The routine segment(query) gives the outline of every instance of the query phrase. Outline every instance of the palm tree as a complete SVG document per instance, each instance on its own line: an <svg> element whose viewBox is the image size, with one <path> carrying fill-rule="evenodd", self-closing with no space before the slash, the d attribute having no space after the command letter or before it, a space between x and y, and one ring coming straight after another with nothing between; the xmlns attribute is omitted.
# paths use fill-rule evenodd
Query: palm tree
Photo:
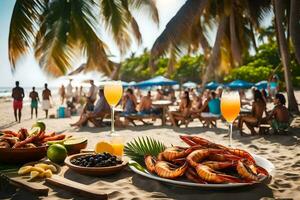
<svg viewBox="0 0 300 200"><path fill-rule="evenodd" d="M116 71L107 57L108 50L107 46L100 36L100 28L105 27L111 34L119 48L121 53L124 54L132 42L132 38L136 39L139 44L142 40L138 24L132 15L130 10L146 7L150 12L152 18L157 24L159 21L158 13L154 0L67 0L16 0L10 24L9 43L9 57L13 71L16 67L16 63L20 57L33 50L41 68L52 75L57 76L66 74L78 56L83 55L87 57L86 70L99 70L109 75Z"/></svg>
<svg viewBox="0 0 300 200"><path fill-rule="evenodd" d="M276 28L277 34L277 38L279 45L280 50L281 60L284 70L284 74L286 87L288 98L288 106L290 111L298 113L299 111L297 102L294 93L294 91L291 78L290 63L290 56L288 46L288 41L285 35L285 28L283 24L285 16L284 7L284 0L273 0Z"/></svg>
<svg viewBox="0 0 300 200"><path fill-rule="evenodd" d="M188 47L194 41L198 41L204 50L205 56L208 60L206 69L204 74L202 74L203 79L202 83L205 84L205 82L215 77L215 73L221 65L224 68L232 67L236 67L242 64L244 56L247 54L251 44L256 45L255 38L253 41L253 33L254 29L258 29L264 16L270 9L270 0L241 0L237 1L229 0L213 0L209 1L203 0L196 1L192 0L188 0L178 12L170 21L167 25L166 28L157 39L152 48L151 52L152 60L166 51L172 46L176 46L179 50L183 43ZM207 41L203 30L211 28L211 24L217 24L217 32L213 48L208 48ZM198 21L200 22L195 24L202 29L196 35L199 40L194 40L192 36L195 38L194 29L195 31L194 24Z"/></svg>
<svg viewBox="0 0 300 200"><path fill-rule="evenodd" d="M299 26L300 19L300 1L298 0L291 0L290 3L290 25L289 23L290 29L290 33L291 39L295 52L296 58L299 64L300 64L300 39L299 35L300 31L300 24Z"/></svg>

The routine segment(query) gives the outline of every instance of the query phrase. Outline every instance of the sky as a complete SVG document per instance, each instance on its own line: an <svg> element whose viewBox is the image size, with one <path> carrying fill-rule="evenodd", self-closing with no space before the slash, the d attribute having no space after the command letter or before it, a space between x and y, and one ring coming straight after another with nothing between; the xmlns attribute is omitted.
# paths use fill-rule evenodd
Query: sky
<svg viewBox="0 0 300 200"><path fill-rule="evenodd" d="M46 82L50 80L40 69L34 58L33 54L30 54L21 59L17 64L17 70L12 74L10 64L8 57L8 40L10 20L15 2L15 0L0 0L0 25L1 29L0 34L0 87L8 87L13 86L15 81L19 80L21 85L29 87L34 86L42 86ZM163 30L168 21L172 18L184 3L187 0L157 0L157 6L159 11L160 19L160 24L158 28L149 18L148 13L142 10L133 13L140 27L143 39L143 44L140 46L133 45L128 54L131 52L141 52L146 47L150 49L155 40ZM111 39L106 33L102 33L103 39L108 45L112 54L115 55L114 61L120 61L119 51ZM77 67L82 63L79 61L78 65L73 67L75 68Z"/></svg>

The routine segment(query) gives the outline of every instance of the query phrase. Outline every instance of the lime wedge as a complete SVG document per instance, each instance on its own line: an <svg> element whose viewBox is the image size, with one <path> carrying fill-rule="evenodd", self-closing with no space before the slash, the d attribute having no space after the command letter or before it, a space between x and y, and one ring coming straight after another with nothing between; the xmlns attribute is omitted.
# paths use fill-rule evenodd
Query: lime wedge
<svg viewBox="0 0 300 200"><path fill-rule="evenodd" d="M40 127L32 127L28 132L29 136L38 135L36 134L40 133L41 129Z"/></svg>
<svg viewBox="0 0 300 200"><path fill-rule="evenodd" d="M87 138L85 137L72 137L67 139L62 143L66 146L73 145L84 143L87 142Z"/></svg>

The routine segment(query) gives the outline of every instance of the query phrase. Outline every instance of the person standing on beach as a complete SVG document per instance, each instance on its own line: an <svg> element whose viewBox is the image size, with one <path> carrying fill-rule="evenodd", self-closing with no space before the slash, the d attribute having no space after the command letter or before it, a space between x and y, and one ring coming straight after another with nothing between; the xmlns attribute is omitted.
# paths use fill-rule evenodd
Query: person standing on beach
<svg viewBox="0 0 300 200"><path fill-rule="evenodd" d="M96 100L97 98L97 86L95 85L93 80L90 80L90 82L91 86L87 95L87 99L88 97L93 104Z"/></svg>
<svg viewBox="0 0 300 200"><path fill-rule="evenodd" d="M24 93L24 89L20 87L19 86L19 81L17 81L15 82L16 86L17 87L13 88L12 92L13 104L14 114L16 122L20 121L19 122L20 124L21 120L21 112L23 104L23 99L25 95ZM18 117L17 114L17 110L18 112Z"/></svg>
<svg viewBox="0 0 300 200"><path fill-rule="evenodd" d="M69 83L66 88L66 101L71 101L73 96L73 92L72 79L71 80L70 78Z"/></svg>
<svg viewBox="0 0 300 200"><path fill-rule="evenodd" d="M64 100L66 97L66 93L64 85L63 84L59 90L59 92L61 99L61 105L63 105L64 101Z"/></svg>
<svg viewBox="0 0 300 200"><path fill-rule="evenodd" d="M33 109L35 109L36 119L38 115L38 104L39 98L38 94L35 90L35 87L33 87L31 92L30 92L29 96L31 99L31 120L33 117Z"/></svg>
<svg viewBox="0 0 300 200"><path fill-rule="evenodd" d="M46 116L47 119L48 117L48 111L51 107L50 100L51 95L51 91L48 88L48 86L46 82L45 84L45 88L42 93L42 107L45 112Z"/></svg>

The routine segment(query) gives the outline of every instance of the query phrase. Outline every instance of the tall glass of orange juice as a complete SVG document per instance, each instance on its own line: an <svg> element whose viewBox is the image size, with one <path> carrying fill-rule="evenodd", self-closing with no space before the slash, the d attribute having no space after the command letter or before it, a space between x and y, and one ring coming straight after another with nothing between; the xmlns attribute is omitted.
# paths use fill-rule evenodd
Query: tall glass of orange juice
<svg viewBox="0 0 300 200"><path fill-rule="evenodd" d="M224 118L229 124L229 146L232 146L232 125L234 121L237 117L240 111L240 97L238 92L236 91L223 91L221 99L221 111L222 115Z"/></svg>
<svg viewBox="0 0 300 200"><path fill-rule="evenodd" d="M107 135L97 144L95 149L97 153L103 152L107 152L120 157L123 155L124 144L123 139L120 135L115 132L114 123L114 110L115 106L117 106L123 94L123 89L122 82L120 81L110 81L104 84L104 95L107 101L107 102L111 107L111 129L110 134Z"/></svg>
<svg viewBox="0 0 300 200"><path fill-rule="evenodd" d="M119 102L121 98L123 93L123 89L121 81L108 81L104 86L104 95L108 103L111 107L111 133L112 135L115 131L114 126L114 108Z"/></svg>

